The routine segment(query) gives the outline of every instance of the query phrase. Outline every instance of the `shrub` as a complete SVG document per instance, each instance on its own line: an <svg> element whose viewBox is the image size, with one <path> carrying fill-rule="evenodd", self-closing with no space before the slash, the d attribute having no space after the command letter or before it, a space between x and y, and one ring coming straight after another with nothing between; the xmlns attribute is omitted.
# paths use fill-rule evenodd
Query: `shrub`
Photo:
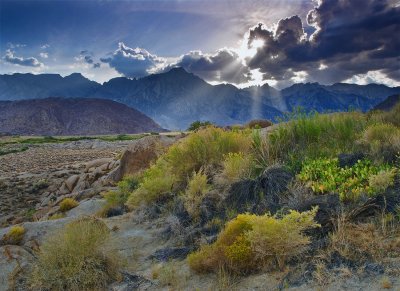
<svg viewBox="0 0 400 291"><path fill-rule="evenodd" d="M169 150L165 157L174 172L181 181L194 171L198 171L202 168L209 166L217 166L222 162L226 154L231 153L236 153L241 152L245 153L249 151L251 146L251 140L248 133L245 131L231 131L213 127L208 127L190 135L179 143L172 146Z"/></svg>
<svg viewBox="0 0 400 291"><path fill-rule="evenodd" d="M156 201L165 197L168 193L181 191L187 187L187 177L194 172L198 172L202 169L214 168L220 166L226 154L230 153L247 152L250 150L251 142L247 132L241 131L227 131L219 128L211 127L207 127L191 134L186 138L170 147L167 152L158 159L155 164L145 171L140 181L139 186L130 196L127 203L131 207L135 207L143 202L147 204Z"/></svg>
<svg viewBox="0 0 400 291"><path fill-rule="evenodd" d="M249 154L245 154L240 152L238 153L228 153L225 157L224 161L222 163L222 168L223 166L222 172L218 175L217 180L218 183L224 185L229 185L242 179L251 178L253 175L255 165L254 164L253 157Z"/></svg>
<svg viewBox="0 0 400 291"><path fill-rule="evenodd" d="M78 206L80 204L74 199L70 198L66 198L61 201L59 210L62 212L65 212L74 208Z"/></svg>
<svg viewBox="0 0 400 291"><path fill-rule="evenodd" d="M382 171L391 171L392 168L386 164L378 165L380 166L373 165L371 161L367 160L358 161L353 167L340 168L338 164L338 159L327 159L321 158L319 159L303 161L302 171L296 176L300 181L307 182L308 186L316 193L322 193L335 192L339 194L342 201L355 201L363 194L367 194L371 196L377 193L377 189L370 186L370 178ZM373 182L375 178L371 178Z"/></svg>
<svg viewBox="0 0 400 291"><path fill-rule="evenodd" d="M143 176L141 179L138 189L132 192L128 199L127 204L130 208L134 208L138 206L142 203L148 204L162 198L166 194L172 191L172 188L176 180L176 177L169 168L169 166L165 159L161 157L157 162L144 172Z"/></svg>
<svg viewBox="0 0 400 291"><path fill-rule="evenodd" d="M198 272L205 272L216 271L221 267L235 273L247 273L265 267L282 269L285 265L287 260L302 253L310 242L309 238L302 233L306 229L320 226L313 221L318 208L314 208L313 210L301 213L292 210L281 218L267 214L260 216L248 214L240 214L234 219L228 222L215 243L203 246L196 252L189 255L188 262L191 268Z"/></svg>
<svg viewBox="0 0 400 291"><path fill-rule="evenodd" d="M13 245L18 245L22 242L25 232L25 230L23 226L12 226L8 232L8 233L5 234L2 239L2 244L8 245L6 244Z"/></svg>
<svg viewBox="0 0 400 291"><path fill-rule="evenodd" d="M191 123L188 129L188 131L194 131L200 129L201 127L205 127L210 126L213 124L209 121L195 121Z"/></svg>
<svg viewBox="0 0 400 291"><path fill-rule="evenodd" d="M119 266L116 253L107 248L107 243L110 231L102 221L92 218L81 218L66 225L63 229L47 238L43 244L40 251L37 264L34 269L31 278L32 287L35 289L46 290L102 290L106 288L107 284L119 278L118 268Z"/></svg>
<svg viewBox="0 0 400 291"><path fill-rule="evenodd" d="M190 180L189 180L187 188L184 193L183 199L185 207L189 214L194 218L198 218L199 214L199 207L203 199L209 190L209 186L207 182L207 176L200 170L198 173L194 172Z"/></svg>
<svg viewBox="0 0 400 291"><path fill-rule="evenodd" d="M400 151L400 128L397 127L391 124L384 124L374 124L365 129L360 140L361 145L366 149L374 160L379 161L384 161L393 162L396 156Z"/></svg>

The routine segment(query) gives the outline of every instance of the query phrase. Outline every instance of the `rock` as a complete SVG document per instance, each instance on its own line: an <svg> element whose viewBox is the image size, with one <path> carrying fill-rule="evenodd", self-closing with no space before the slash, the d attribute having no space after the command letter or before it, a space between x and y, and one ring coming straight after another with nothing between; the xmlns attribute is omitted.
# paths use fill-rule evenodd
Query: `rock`
<svg viewBox="0 0 400 291"><path fill-rule="evenodd" d="M79 179L79 175L74 175L70 176L67 180L66 178L65 185L68 189L71 193L72 192L77 183Z"/></svg>
<svg viewBox="0 0 400 291"><path fill-rule="evenodd" d="M51 233L60 229L67 223L73 219L71 218L65 218L54 220L50 220L31 222L26 222L21 225L25 228L25 233L21 245L25 245L31 241L35 241L39 244L41 244L47 235L47 234ZM10 227L0 229L0 238L10 230Z"/></svg>
<svg viewBox="0 0 400 291"><path fill-rule="evenodd" d="M92 200L87 200L82 202L76 207L67 212L67 217L72 217L87 216L94 215L100 211L103 207L105 203L105 200L101 199L90 199Z"/></svg>
<svg viewBox="0 0 400 291"><path fill-rule="evenodd" d="M90 182L88 180L89 176L88 174L85 174L81 175L77 184L74 189L74 192L77 192L82 191L90 187Z"/></svg>
<svg viewBox="0 0 400 291"><path fill-rule="evenodd" d="M149 136L138 140L134 143L129 146L123 154L119 167L109 176L112 180L116 182L122 179L125 175L129 175L134 174L148 167L150 163L156 160L161 151L166 148L173 144L177 139L164 136Z"/></svg>
<svg viewBox="0 0 400 291"><path fill-rule="evenodd" d="M71 193L70 192L70 191L64 182L61 187L60 187L58 191L59 193L59 194L63 195Z"/></svg>
<svg viewBox="0 0 400 291"><path fill-rule="evenodd" d="M110 291L123 291L142 290L149 290L154 284L149 280L139 275L133 274L126 272L122 272L122 276L123 278L121 282L116 282L110 285L109 288Z"/></svg>
<svg viewBox="0 0 400 291"><path fill-rule="evenodd" d="M26 281L31 271L32 266L35 260L34 256L22 247L9 245L0 247L0 290L27 290Z"/></svg>
<svg viewBox="0 0 400 291"><path fill-rule="evenodd" d="M363 153L351 153L349 154L343 153L339 155L338 158L339 167L343 168L347 167L351 167L355 165L358 161L364 159L365 157Z"/></svg>
<svg viewBox="0 0 400 291"><path fill-rule="evenodd" d="M102 165L96 169L97 171L104 172L108 170L109 166L111 163L110 161L110 163L106 163Z"/></svg>
<svg viewBox="0 0 400 291"><path fill-rule="evenodd" d="M150 259L155 259L159 261L167 262L171 259L179 259L184 260L187 256L193 249L188 247L174 248L167 247L162 249L157 250L154 254L150 256Z"/></svg>
<svg viewBox="0 0 400 291"><path fill-rule="evenodd" d="M123 206L115 206L117 207L112 207L106 210L105 217L110 218L110 217L119 216L125 213L126 212L126 208Z"/></svg>
<svg viewBox="0 0 400 291"><path fill-rule="evenodd" d="M88 172L89 170L89 169L98 167L104 164L108 164L109 163L114 159L110 158L101 158L103 159L98 159L88 162L86 165L85 171Z"/></svg>

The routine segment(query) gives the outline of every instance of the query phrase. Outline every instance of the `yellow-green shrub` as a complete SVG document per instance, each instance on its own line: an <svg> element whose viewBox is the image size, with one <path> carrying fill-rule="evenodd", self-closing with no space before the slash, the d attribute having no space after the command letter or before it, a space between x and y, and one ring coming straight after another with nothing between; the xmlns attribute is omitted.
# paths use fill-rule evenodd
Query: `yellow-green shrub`
<svg viewBox="0 0 400 291"><path fill-rule="evenodd" d="M318 208L314 208L313 210L301 213L295 211L291 211L286 215L281 218L267 214L260 216L248 214L240 214L234 219L228 222L215 243L211 245L205 245L198 251L188 256L188 262L191 268L198 272L206 272L215 271L222 267L236 273L246 273L260 268L267 267L271 269L277 268L279 269L283 268L287 260L302 253L310 241L308 237L303 234L303 230L319 226L314 220Z"/></svg>
<svg viewBox="0 0 400 291"><path fill-rule="evenodd" d="M25 230L23 226L12 226L8 232L3 236L2 241L3 244L18 245L22 242L25 232Z"/></svg>
<svg viewBox="0 0 400 291"><path fill-rule="evenodd" d="M143 177L142 177L138 188L132 192L128 199L127 203L130 208L134 208L138 206L142 203L148 204L155 201L159 199L164 195L171 191L176 180L176 175L171 171L169 166L164 158L160 158L157 162L144 172Z"/></svg>
<svg viewBox="0 0 400 291"><path fill-rule="evenodd" d="M189 214L194 218L198 218L199 214L199 207L203 199L208 192L210 188L207 181L208 180L207 175L205 175L201 169L198 173L194 172L188 183L188 185L184 193L183 197L184 205Z"/></svg>
<svg viewBox="0 0 400 291"><path fill-rule="evenodd" d="M66 198L62 200L59 206L60 208L58 209L62 212L65 212L69 210L78 206L79 204L75 199L71 198Z"/></svg>
<svg viewBox="0 0 400 291"><path fill-rule="evenodd" d="M176 192L185 189L187 185L187 177L194 172L198 172L201 169L219 165L227 153L249 152L251 145L251 140L247 131L230 131L210 126L193 133L184 139L170 147L167 152L158 159L155 164L145 171L137 189L133 192L128 201L129 207L135 207L142 202L149 203L156 201L172 190Z"/></svg>
<svg viewBox="0 0 400 291"><path fill-rule="evenodd" d="M33 289L38 290L104 290L109 283L119 278L118 269L119 265L116 253L107 248L107 243L110 231L102 221L92 218L82 218L68 224L61 230L47 238L41 247L38 260L31 277L31 281Z"/></svg>
<svg viewBox="0 0 400 291"><path fill-rule="evenodd" d="M181 181L189 174L194 171L198 171L206 166L211 165L215 166L222 162L226 154L231 153L248 152L251 146L251 140L249 137L249 133L245 131L234 131L224 130L220 128L212 127L208 127L190 135L185 139L171 147L166 155L166 159L170 165L173 171Z"/></svg>
<svg viewBox="0 0 400 291"><path fill-rule="evenodd" d="M360 142L361 144L369 153L376 161L393 161L396 155L396 154L400 153L400 128L399 128L392 124L387 124L379 123L368 126L363 133Z"/></svg>

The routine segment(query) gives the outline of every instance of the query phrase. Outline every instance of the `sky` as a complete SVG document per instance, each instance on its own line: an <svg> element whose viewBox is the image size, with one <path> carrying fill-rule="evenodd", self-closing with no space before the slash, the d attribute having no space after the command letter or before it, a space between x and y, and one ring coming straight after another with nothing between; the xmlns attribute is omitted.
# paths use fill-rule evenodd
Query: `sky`
<svg viewBox="0 0 400 291"><path fill-rule="evenodd" d="M400 0L169 0L144 1L128 0L71 0L67 1L51 0L0 0L0 73L57 73L64 76L78 71L88 78L102 83L114 77L140 78L150 74L165 72L174 67L182 67L213 84L230 83L242 87L267 83L278 88L301 82L316 82L327 84L342 82L362 84L379 83L391 86L400 86Z"/></svg>

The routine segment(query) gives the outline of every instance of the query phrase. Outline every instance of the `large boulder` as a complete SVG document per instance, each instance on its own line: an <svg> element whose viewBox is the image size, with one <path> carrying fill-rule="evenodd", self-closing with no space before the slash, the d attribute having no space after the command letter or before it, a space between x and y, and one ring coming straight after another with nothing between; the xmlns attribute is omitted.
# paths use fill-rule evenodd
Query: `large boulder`
<svg viewBox="0 0 400 291"><path fill-rule="evenodd" d="M34 256L29 252L22 247L13 245L8 245L0 247L0 290L26 290L26 282L27 278L31 272L32 266L35 260Z"/></svg>
<svg viewBox="0 0 400 291"><path fill-rule="evenodd" d="M115 182L119 181L126 175L131 175L137 173L146 168L154 161L155 161L162 152L176 141L176 137L158 136L149 136L138 140L134 143L129 146L123 154L120 163L119 167L110 173L109 178Z"/></svg>

